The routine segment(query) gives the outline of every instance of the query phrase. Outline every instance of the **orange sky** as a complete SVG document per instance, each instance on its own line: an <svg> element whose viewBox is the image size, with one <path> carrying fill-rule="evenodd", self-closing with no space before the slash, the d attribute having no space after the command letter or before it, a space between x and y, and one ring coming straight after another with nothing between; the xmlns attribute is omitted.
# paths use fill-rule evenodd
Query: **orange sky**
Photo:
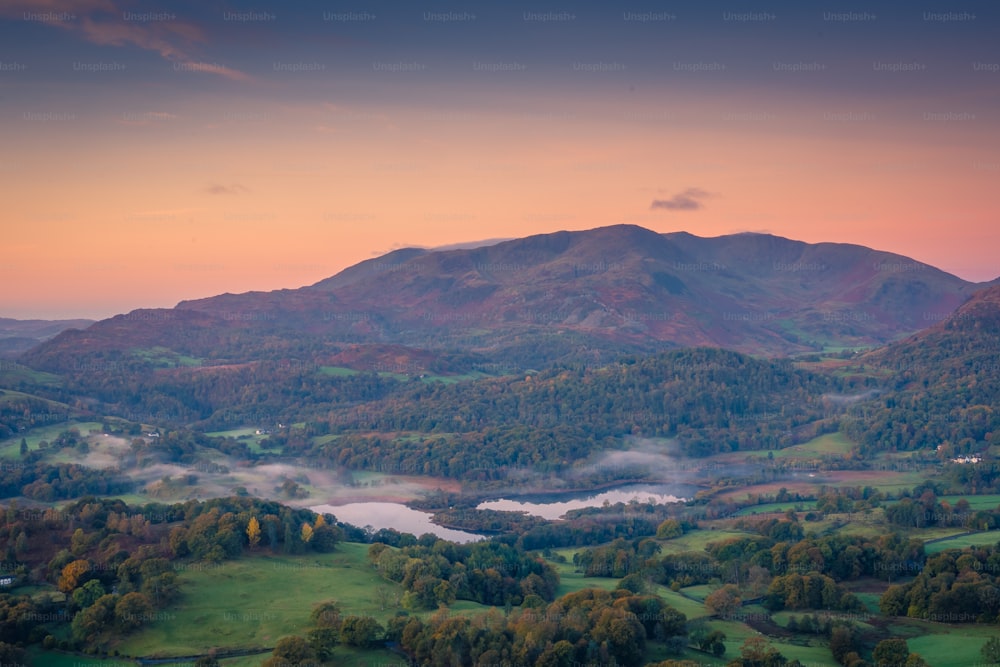
<svg viewBox="0 0 1000 667"><path fill-rule="evenodd" d="M173 306L178 300L222 293L295 287L318 281L358 261L407 245L429 246L631 222L662 232L684 230L704 237L754 229L802 240L853 242L904 254L977 282L999 276L996 189L1000 175L1000 133L994 113L930 121L924 110L966 112L977 98L957 96L943 105L908 88L890 96L831 87L802 94L794 87L642 84L559 80L558 85L509 85L510 79L387 81L371 73L351 80L364 94L344 94L335 80L323 86L308 78L268 81L253 77L207 86L205 76L179 94L169 81L114 83L115 72L94 72L57 82L14 76L24 102L2 101L0 171L4 260L0 267L0 317L102 317L140 307ZM92 45L101 61L131 63L159 57L125 45ZM695 210L652 209L651 201L669 199L690 188L706 192ZM17 62L18 53L0 52L0 62Z"/></svg>

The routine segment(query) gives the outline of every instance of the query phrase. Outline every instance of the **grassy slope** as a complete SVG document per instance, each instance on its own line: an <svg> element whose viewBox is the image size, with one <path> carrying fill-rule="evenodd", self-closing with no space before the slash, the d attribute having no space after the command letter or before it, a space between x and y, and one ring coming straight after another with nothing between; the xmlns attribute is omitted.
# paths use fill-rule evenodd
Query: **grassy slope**
<svg viewBox="0 0 1000 667"><path fill-rule="evenodd" d="M35 428L7 439L0 441L0 458L15 459L20 457L20 442L22 438L26 440L30 451L38 448L38 443L43 440L50 442L54 440L62 433L72 428L77 428L82 436L87 436L90 429L101 429L103 425L99 422L83 422L71 420L67 422L61 422Z"/></svg>
<svg viewBox="0 0 1000 667"><path fill-rule="evenodd" d="M256 555L202 569L190 568L179 574L183 599L164 610L164 617L124 640L117 647L123 654L140 656L200 654L214 647L270 647L284 635L305 633L310 626L309 615L315 605L326 600L337 600L345 614L371 615L383 623L396 613L396 608L380 609L373 593L375 586L383 586L393 594L403 594L400 585L381 579L367 563L367 544L341 543L333 554L301 556ZM452 609L458 613L473 613L485 610L484 606L461 600Z"/></svg>

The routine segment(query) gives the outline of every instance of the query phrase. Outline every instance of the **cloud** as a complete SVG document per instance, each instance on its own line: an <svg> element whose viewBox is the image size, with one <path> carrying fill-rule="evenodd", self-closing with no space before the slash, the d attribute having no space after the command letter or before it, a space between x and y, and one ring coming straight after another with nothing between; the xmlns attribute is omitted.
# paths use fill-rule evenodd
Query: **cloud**
<svg viewBox="0 0 1000 667"><path fill-rule="evenodd" d="M712 194L700 188L688 188L685 190L675 195L669 199L654 199L651 205L650 209L663 209L677 211L690 211L702 209L703 203L699 200L713 196Z"/></svg>
<svg viewBox="0 0 1000 667"><path fill-rule="evenodd" d="M249 189L239 184L228 186L217 184L213 184L205 189L206 192L213 195L227 195L240 194L249 192Z"/></svg>
<svg viewBox="0 0 1000 667"><path fill-rule="evenodd" d="M247 81L252 80L250 76L244 73L226 66L213 63L194 62L186 61L175 65L175 69L184 71L197 72L205 72L215 74L237 81Z"/></svg>
<svg viewBox="0 0 1000 667"><path fill-rule="evenodd" d="M196 25L176 20L144 22L122 22L123 8L114 0L24 0L11 2L0 2L0 16L17 17L27 13L62 15L72 16L72 20L45 20L45 24L79 34L88 41L101 46L124 47L130 46L155 52L165 59L173 62L175 70L215 74L236 81L251 81L250 75L226 66L201 62L196 53L196 45L207 42L204 31Z"/></svg>

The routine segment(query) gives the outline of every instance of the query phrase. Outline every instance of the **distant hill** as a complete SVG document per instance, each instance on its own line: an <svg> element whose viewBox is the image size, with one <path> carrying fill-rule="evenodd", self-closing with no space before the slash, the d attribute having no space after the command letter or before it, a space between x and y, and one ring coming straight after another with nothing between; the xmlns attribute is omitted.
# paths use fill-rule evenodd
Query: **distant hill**
<svg viewBox="0 0 1000 667"><path fill-rule="evenodd" d="M957 455L978 452L988 445L1000 445L1000 285L993 285L977 292L949 316L930 327L901 341L863 355L854 364L859 371L879 374L893 379L890 397L857 406L854 419L845 430L872 449L935 449L941 444L946 453Z"/></svg>
<svg viewBox="0 0 1000 667"><path fill-rule="evenodd" d="M0 318L0 357L12 358L67 329L82 329L93 324L93 320L83 319L61 320L22 320L7 318Z"/></svg>
<svg viewBox="0 0 1000 667"><path fill-rule="evenodd" d="M521 366L544 365L560 359L610 359L625 352L646 352L681 346L717 346L750 353L776 355L831 348L878 345L907 336L946 317L979 286L909 258L856 245L827 243L810 244L765 234L740 234L707 239L684 233L660 234L631 224L539 235L478 247L449 250L403 249L363 262L306 288L224 295L179 303L174 309L142 310L99 322L84 332L67 332L23 355L24 363L55 372L85 355L134 348L160 347L181 355L230 362L291 353L311 354L330 345L378 343L476 352Z"/></svg>

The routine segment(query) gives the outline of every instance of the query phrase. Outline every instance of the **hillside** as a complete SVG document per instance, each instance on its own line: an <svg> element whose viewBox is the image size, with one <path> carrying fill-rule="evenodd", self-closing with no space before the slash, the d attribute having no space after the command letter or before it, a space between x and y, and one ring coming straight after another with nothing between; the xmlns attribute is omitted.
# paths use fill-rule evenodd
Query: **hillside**
<svg viewBox="0 0 1000 667"><path fill-rule="evenodd" d="M1000 445L1000 286L991 286L976 293L945 320L904 340L860 356L855 368L862 373L875 373L889 378L891 394L867 406L859 406L847 428L848 432L870 448L877 449L895 448L909 450L942 446L944 455L963 455L981 451L986 444Z"/></svg>
<svg viewBox="0 0 1000 667"><path fill-rule="evenodd" d="M85 319L61 320L21 320L9 318L0 318L0 358L12 358L53 337L69 328L82 329L94 323L94 321Z"/></svg>
<svg viewBox="0 0 1000 667"><path fill-rule="evenodd" d="M111 351L156 348L209 362L234 362L285 355L310 358L340 344L382 343L486 353L493 361L528 367L569 359L612 360L622 353L655 351L678 346L715 346L756 354L776 355L833 348L878 345L906 336L948 316L978 286L908 258L855 245L825 243L809 244L769 235L748 233L706 239L684 233L660 234L637 226L621 225L584 231L545 234L478 247L447 250L402 249L358 264L313 285L297 289L230 294L183 302L173 309L141 310L99 322L84 332L67 332L23 355L23 362L39 369L62 371L70 364Z"/></svg>

